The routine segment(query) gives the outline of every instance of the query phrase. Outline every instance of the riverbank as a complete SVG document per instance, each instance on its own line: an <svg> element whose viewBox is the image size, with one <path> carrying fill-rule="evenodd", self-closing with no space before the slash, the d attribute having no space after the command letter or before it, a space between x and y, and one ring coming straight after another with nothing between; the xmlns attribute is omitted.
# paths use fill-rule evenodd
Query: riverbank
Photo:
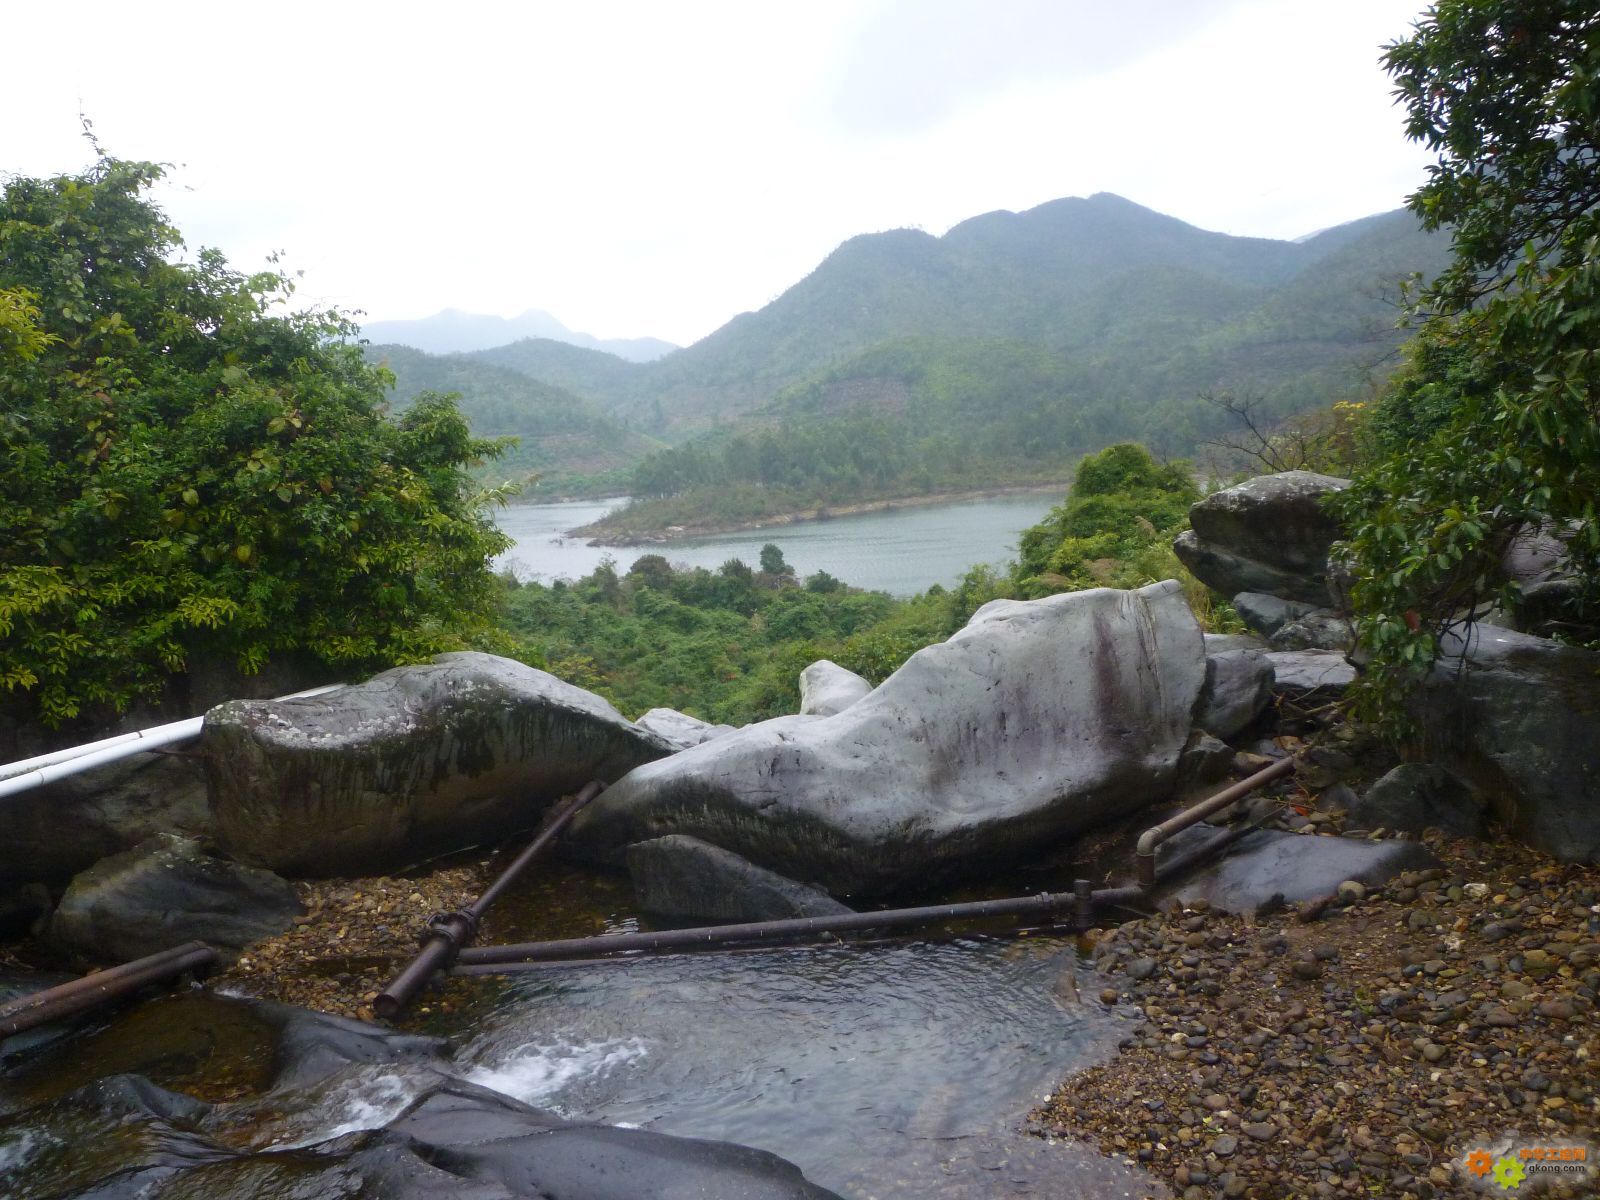
<svg viewBox="0 0 1600 1200"><path fill-rule="evenodd" d="M1490 1156L1470 1163L1484 1171L1508 1153L1533 1179L1560 1179L1534 1156L1587 1140L1591 1167L1600 1117L1596 1096L1600 1041L1594 1010L1600 974L1600 869L1561 864L1519 846L1493 842L1431 840L1444 868L1400 877L1381 890L1349 889L1348 902L1266 914L1223 915L1196 904L1107 930L1095 945L1095 963L1114 980L1099 1002L1141 1009L1144 1020L1111 1062L1067 1079L1035 1115L1039 1133L1091 1139L1105 1154L1147 1167L1187 1200L1377 1196L1398 1200L1509 1194L1469 1168L1467 1152L1481 1145ZM1582 1194L1565 1184L1542 1195Z"/></svg>
<svg viewBox="0 0 1600 1200"><path fill-rule="evenodd" d="M865 514L997 498L1014 495L1064 493L1070 481L1065 479L1055 482L948 491L878 499L834 506L817 506L741 520L720 520L688 521L658 529L616 529L609 527L610 517L567 531L569 536L589 539L589 545L625 547L664 544L687 538L727 534Z"/></svg>

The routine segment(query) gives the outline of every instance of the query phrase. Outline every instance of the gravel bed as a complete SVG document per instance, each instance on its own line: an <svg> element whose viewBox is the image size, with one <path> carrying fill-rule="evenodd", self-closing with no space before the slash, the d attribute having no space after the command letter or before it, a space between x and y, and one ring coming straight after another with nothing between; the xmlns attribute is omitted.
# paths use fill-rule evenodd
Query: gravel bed
<svg viewBox="0 0 1600 1200"><path fill-rule="evenodd" d="M1513 1192L1469 1171L1465 1153L1475 1144L1515 1135L1514 1148L1588 1141L1593 1163L1600 1120L1600 1032L1595 1012L1600 970L1600 869L1563 865L1516 846L1429 838L1445 868L1405 875L1374 891L1349 882L1332 901L1243 915L1180 907L1103 932L1094 945L1095 964L1114 982L1097 997L1102 1004L1138 1007L1143 1019L1112 1061L1068 1079L1034 1116L1036 1133L1087 1138L1107 1154L1142 1164L1186 1199L1368 1196L1397 1200L1494 1195L1572 1195L1582 1186L1532 1175Z"/></svg>
<svg viewBox="0 0 1600 1200"><path fill-rule="evenodd" d="M431 914L461 907L471 901L488 882L487 862L456 865L412 877L379 877L294 883L295 889L308 910L291 932L251 945L235 965L211 981L215 987L349 1017L373 1021L372 1000L403 962L419 948L419 935ZM431 1010L426 1002L416 1012L425 1017ZM446 1007L453 1002L446 997L434 1002Z"/></svg>

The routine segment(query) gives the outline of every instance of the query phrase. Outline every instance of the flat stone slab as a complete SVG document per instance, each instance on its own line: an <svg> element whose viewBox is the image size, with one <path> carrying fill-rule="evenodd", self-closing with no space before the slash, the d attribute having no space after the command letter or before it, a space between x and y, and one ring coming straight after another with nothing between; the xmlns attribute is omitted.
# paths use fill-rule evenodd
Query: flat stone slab
<svg viewBox="0 0 1600 1200"><path fill-rule="evenodd" d="M814 881L836 896L878 893L1039 853L1061 840L1170 795L1206 670L1202 636L1177 584L1170 581L1134 591L1095 589L1033 601L991 601L951 640L921 650L868 696L833 717L787 717L764 722L634 771L605 792L574 821L567 844L582 855L616 862L626 845L670 833L689 833L792 878Z"/></svg>
<svg viewBox="0 0 1600 1200"><path fill-rule="evenodd" d="M1437 858L1422 843L1396 840L1374 841L1294 834L1276 830L1258 830L1240 839L1219 859L1201 866L1186 878L1162 890L1161 902L1176 899L1187 905L1199 899L1230 912L1249 912L1279 895L1286 903L1299 903L1332 895L1342 881L1353 880L1374 888L1403 872L1439 866ZM1177 854L1216 831L1202 822L1164 844L1162 858Z"/></svg>
<svg viewBox="0 0 1600 1200"><path fill-rule="evenodd" d="M1270 651L1263 656L1272 664L1274 675L1274 693L1300 701L1318 695L1333 699L1340 695L1355 681L1356 671L1342 652L1322 650Z"/></svg>
<svg viewBox="0 0 1600 1200"><path fill-rule="evenodd" d="M595 779L610 783L640 764L673 753L672 743L631 723L598 696L513 660L480 653L441 654L433 663L387 671L360 685L297 701L232 701L208 712L203 729L211 808L222 843L237 859L293 876L339 876L391 871L465 847L498 843L537 825L551 802Z"/></svg>

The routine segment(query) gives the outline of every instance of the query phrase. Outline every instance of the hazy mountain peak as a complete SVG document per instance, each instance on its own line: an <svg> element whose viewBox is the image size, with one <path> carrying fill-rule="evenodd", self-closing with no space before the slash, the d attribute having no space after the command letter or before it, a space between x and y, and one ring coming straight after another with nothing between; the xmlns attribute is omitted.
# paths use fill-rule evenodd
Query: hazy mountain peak
<svg viewBox="0 0 1600 1200"><path fill-rule="evenodd" d="M528 338L542 338L607 353L629 361L640 362L652 361L678 348L674 345L656 338L602 339L569 329L551 313L531 308L512 318L472 313L448 307L429 317L405 320L372 321L363 325L363 336L375 344L397 344L436 354L471 352L505 345Z"/></svg>

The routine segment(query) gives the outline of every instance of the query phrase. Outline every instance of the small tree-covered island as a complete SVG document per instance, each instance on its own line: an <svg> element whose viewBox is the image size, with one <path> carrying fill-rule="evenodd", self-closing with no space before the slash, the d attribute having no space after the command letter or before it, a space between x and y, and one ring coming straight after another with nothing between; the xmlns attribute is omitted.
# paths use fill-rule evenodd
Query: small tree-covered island
<svg viewBox="0 0 1600 1200"><path fill-rule="evenodd" d="M904 1197L1435 1198L1591 1192L1600 1156L1600 13L1561 0L1439 0L1381 54L1407 133L1433 160L1405 207L1289 243L1208 233L1109 194L848 241L785 294L691 346L530 338L452 354L365 340L349 313L303 304L277 260L254 274L185 242L157 199L172 169L102 150L78 173L5 179L0 214L0 1194L17 1197L744 1198ZM790 565L784 528L793 521L1014 488L1051 488L1060 502L1018 536L1013 559L903 597ZM497 568L508 502L630 496L580 536L651 551L573 579L521 579ZM707 569L673 559L684 534L763 526L760 554Z"/></svg>

